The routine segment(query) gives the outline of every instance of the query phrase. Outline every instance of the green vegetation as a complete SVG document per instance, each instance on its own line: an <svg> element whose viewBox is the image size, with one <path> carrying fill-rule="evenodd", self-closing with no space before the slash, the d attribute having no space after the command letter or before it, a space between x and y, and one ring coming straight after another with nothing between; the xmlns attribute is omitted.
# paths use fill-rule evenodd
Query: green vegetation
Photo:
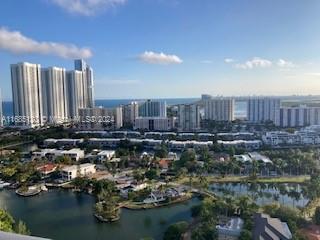
<svg viewBox="0 0 320 240"><path fill-rule="evenodd" d="M301 240L306 239L299 233L298 229L305 226L306 222L304 218L302 216L301 211L296 208L292 208L287 206L285 206L278 204L271 204L263 207L263 212L267 213L268 214L272 217L274 217L278 218L282 221L287 223L291 231L294 240Z"/></svg>
<svg viewBox="0 0 320 240"><path fill-rule="evenodd" d="M185 232L186 232L188 225L188 223L184 221L182 221L173 224L169 226L167 230L165 231L164 238L162 239L167 240L179 240L181 239L181 235Z"/></svg>
<svg viewBox="0 0 320 240"><path fill-rule="evenodd" d="M21 157L19 153L14 153L16 154L13 154L8 158L4 160L3 159L3 163L0 168L0 176L3 180L8 181L12 181L17 182L20 184L26 184L30 182L35 182L40 180L41 178L40 174L36 169L36 164L34 161L26 162L21 162L20 159Z"/></svg>
<svg viewBox="0 0 320 240"><path fill-rule="evenodd" d="M113 191L103 190L99 193L98 197L98 201L95 206L95 213L98 217L100 219L103 221L107 221L110 222L118 220L120 216L120 209L118 205L118 202L119 198L115 195Z"/></svg>
<svg viewBox="0 0 320 240"><path fill-rule="evenodd" d="M301 149L291 149L271 150L263 151L262 153L271 158L273 162L275 170L280 174L299 175L303 175L312 174L316 171L317 167L317 159L319 159L320 153L318 149L305 148Z"/></svg>
<svg viewBox="0 0 320 240"><path fill-rule="evenodd" d="M163 142L160 147L155 150L154 157L157 158L164 158L168 157L168 151L167 147Z"/></svg>
<svg viewBox="0 0 320 240"><path fill-rule="evenodd" d="M2 209L0 209L0 229L1 231L10 232L14 232L20 234L26 235L30 235L30 231L27 228L24 222L20 221L16 222L10 214L6 211Z"/></svg>
<svg viewBox="0 0 320 240"><path fill-rule="evenodd" d="M70 157L68 156L59 156L55 159L55 163L60 164L70 165L74 164L74 163Z"/></svg>

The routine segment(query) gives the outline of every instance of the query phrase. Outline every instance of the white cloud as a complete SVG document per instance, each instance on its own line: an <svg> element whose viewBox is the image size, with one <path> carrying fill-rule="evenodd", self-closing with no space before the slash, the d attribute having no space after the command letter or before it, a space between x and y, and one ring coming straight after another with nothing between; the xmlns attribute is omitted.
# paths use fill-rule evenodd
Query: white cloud
<svg viewBox="0 0 320 240"><path fill-rule="evenodd" d="M277 65L282 68L294 68L295 66L296 65L292 63L292 62L284 60L285 59L280 59L277 61Z"/></svg>
<svg viewBox="0 0 320 240"><path fill-rule="evenodd" d="M71 13L76 14L87 16L92 16L102 11L115 6L124 4L128 0L49 0L53 3L57 5L67 11Z"/></svg>
<svg viewBox="0 0 320 240"><path fill-rule="evenodd" d="M137 57L144 62L152 64L180 64L183 62L178 56L174 55L170 55L162 53L157 53L150 51L146 51Z"/></svg>
<svg viewBox="0 0 320 240"><path fill-rule="evenodd" d="M270 67L272 66L272 62L269 60L257 57L255 57L250 60L249 60L244 63L235 64L235 67L241 69L252 69L257 67L264 68Z"/></svg>
<svg viewBox="0 0 320 240"><path fill-rule="evenodd" d="M13 53L20 54L34 53L47 55L51 55L58 56L64 58L89 58L93 55L89 48L80 48L72 44L66 44L51 42L39 42L25 36L17 31L11 31L3 27L0 27L0 49L6 50Z"/></svg>
<svg viewBox="0 0 320 240"><path fill-rule="evenodd" d="M233 63L235 60L231 58L227 58L223 60L225 61L223 62L228 63Z"/></svg>

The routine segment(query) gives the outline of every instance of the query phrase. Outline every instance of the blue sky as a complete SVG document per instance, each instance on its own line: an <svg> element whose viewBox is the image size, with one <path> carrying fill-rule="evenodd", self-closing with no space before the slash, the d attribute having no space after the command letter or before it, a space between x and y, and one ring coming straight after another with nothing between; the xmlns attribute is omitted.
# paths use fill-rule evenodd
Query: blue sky
<svg viewBox="0 0 320 240"><path fill-rule="evenodd" d="M95 95L97 99L118 98L198 97L202 93L209 93L215 95L269 95L320 94L320 1L314 0L136 0L2 0L0 11L0 84L4 99L11 99L11 88L9 64L24 61L39 63L43 66L59 66L73 69L73 57L85 57L95 72Z"/></svg>

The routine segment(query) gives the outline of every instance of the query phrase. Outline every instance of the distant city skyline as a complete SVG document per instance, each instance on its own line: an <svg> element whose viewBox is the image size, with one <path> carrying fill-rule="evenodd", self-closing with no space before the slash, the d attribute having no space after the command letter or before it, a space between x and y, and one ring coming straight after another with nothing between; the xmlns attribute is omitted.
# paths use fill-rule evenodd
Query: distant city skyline
<svg viewBox="0 0 320 240"><path fill-rule="evenodd" d="M263 95L320 95L320 48L319 44L320 38L319 22L320 2L316 0L304 1L297 0L267 1L239 0L240 1L204 0L200 3L190 0L98 0L94 1L74 0L37 0L31 1L3 0L0 11L0 85L3 101L12 100L10 73L10 64L25 61L45 67L55 66L69 69L73 68L71 59L84 58L94 70L95 86L94 99L116 99L181 98L199 97L203 93L228 96Z"/></svg>

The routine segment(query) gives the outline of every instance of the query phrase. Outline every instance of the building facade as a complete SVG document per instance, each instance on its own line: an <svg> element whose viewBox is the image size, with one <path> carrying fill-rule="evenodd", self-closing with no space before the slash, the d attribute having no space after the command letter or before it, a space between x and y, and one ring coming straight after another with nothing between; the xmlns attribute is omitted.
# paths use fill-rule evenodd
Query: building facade
<svg viewBox="0 0 320 240"><path fill-rule="evenodd" d="M280 102L280 98L266 97L252 97L248 99L247 106L247 119L249 122L256 123L260 123L268 121L271 121L275 123L279 121Z"/></svg>
<svg viewBox="0 0 320 240"><path fill-rule="evenodd" d="M178 129L182 131L195 131L200 129L200 106L199 106L195 104L183 104L178 106Z"/></svg>
<svg viewBox="0 0 320 240"><path fill-rule="evenodd" d="M123 126L128 127L133 126L134 124L135 119L139 117L139 106L138 102L132 102L128 104L122 106L122 110L123 114L122 113L123 119Z"/></svg>
<svg viewBox="0 0 320 240"><path fill-rule="evenodd" d="M66 70L63 68L51 67L49 68L45 68L41 69L42 94L43 108L43 114L45 118L47 123L62 123L67 121L68 115L68 96L66 76Z"/></svg>
<svg viewBox="0 0 320 240"><path fill-rule="evenodd" d="M298 107L284 107L280 108L279 121L276 122L276 125L282 127L299 127L311 125L319 125L320 123L320 107L309 107L305 105L301 105Z"/></svg>
<svg viewBox="0 0 320 240"><path fill-rule="evenodd" d="M13 107L14 121L15 125L21 126L32 127L40 127L43 123L43 115L41 83L41 66L38 64L34 64L25 62L21 62L23 63L11 64L11 79L12 87Z"/></svg>
<svg viewBox="0 0 320 240"><path fill-rule="evenodd" d="M77 59L74 63L75 70L83 72L84 84L85 89L84 94L85 103L86 107L90 108L94 107L94 83L93 70L85 61L81 59Z"/></svg>
<svg viewBox="0 0 320 240"><path fill-rule="evenodd" d="M155 117L166 118L167 114L166 109L166 102L164 101L158 101L148 100L140 104L139 109L139 117Z"/></svg>
<svg viewBox="0 0 320 240"><path fill-rule="evenodd" d="M234 106L235 102L233 98L230 98L219 97L215 98L204 100L204 118L205 120L226 121L233 121L234 119Z"/></svg>
<svg viewBox="0 0 320 240"><path fill-rule="evenodd" d="M135 119L134 128L136 130L142 130L155 131L153 130L162 131L168 131L173 129L174 127L175 129L176 118L158 117L140 117Z"/></svg>
<svg viewBox="0 0 320 240"><path fill-rule="evenodd" d="M25 62L11 65L11 75L13 102L13 109L15 125L31 127L38 127L46 123L61 123L79 116L79 108L88 108L94 106L93 93L93 70L82 60L75 60L75 66L76 70L67 71L63 68L51 67L41 69L40 64L33 64Z"/></svg>

